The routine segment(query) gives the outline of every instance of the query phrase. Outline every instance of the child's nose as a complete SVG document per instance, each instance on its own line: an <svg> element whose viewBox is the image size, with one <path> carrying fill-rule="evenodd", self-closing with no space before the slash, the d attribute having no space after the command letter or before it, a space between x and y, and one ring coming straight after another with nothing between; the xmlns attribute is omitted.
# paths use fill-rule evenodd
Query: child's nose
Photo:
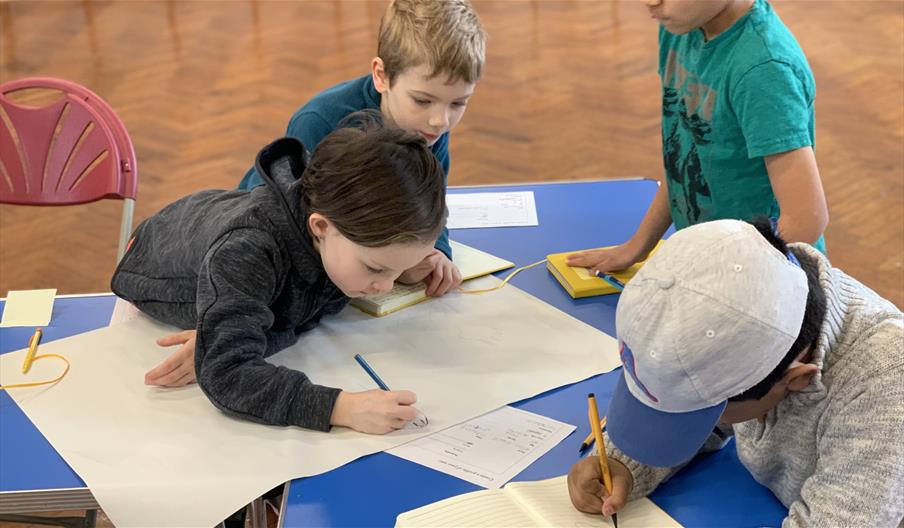
<svg viewBox="0 0 904 528"><path fill-rule="evenodd" d="M449 121L448 114L448 110L444 107L432 115L429 122L430 126L437 128L444 129L448 128Z"/></svg>
<svg viewBox="0 0 904 528"><path fill-rule="evenodd" d="M390 279L385 279L387 280L376 281L372 283L372 288L378 293L385 293L391 290L394 284L394 281Z"/></svg>

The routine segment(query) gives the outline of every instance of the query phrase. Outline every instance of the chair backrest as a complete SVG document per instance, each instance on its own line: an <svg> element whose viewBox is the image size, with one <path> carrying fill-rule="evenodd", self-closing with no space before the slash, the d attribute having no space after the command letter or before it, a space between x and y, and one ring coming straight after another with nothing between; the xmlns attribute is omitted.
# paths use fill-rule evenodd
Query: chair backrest
<svg viewBox="0 0 904 528"><path fill-rule="evenodd" d="M91 202L106 198L135 199L137 192L137 167L133 145L122 122L108 104L90 90L69 81L42 77L32 77L0 84L0 156L2 175L0 183L0 203L28 205L67 205ZM26 106L10 99L7 94L24 89L48 89L62 91L63 97L43 107Z"/></svg>

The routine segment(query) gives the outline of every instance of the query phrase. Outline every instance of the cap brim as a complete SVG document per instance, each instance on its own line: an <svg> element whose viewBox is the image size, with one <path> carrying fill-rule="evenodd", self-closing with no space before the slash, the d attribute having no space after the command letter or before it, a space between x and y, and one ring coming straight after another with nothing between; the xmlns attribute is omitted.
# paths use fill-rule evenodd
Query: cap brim
<svg viewBox="0 0 904 528"><path fill-rule="evenodd" d="M662 467L672 467L682 463L693 457L703 445L724 411L727 402L692 412L676 413L659 411L648 406L634 396L627 386L623 368L607 411L607 429L610 439L620 450L633 459L647 465Z"/></svg>

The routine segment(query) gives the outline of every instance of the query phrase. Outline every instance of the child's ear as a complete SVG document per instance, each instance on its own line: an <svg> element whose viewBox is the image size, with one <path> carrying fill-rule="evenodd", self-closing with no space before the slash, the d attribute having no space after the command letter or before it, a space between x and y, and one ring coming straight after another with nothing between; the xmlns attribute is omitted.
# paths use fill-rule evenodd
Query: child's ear
<svg viewBox="0 0 904 528"><path fill-rule="evenodd" d="M787 371L785 377L787 381L787 390L795 392L800 391L809 386L819 367L817 365L810 363L806 363L792 368Z"/></svg>
<svg viewBox="0 0 904 528"><path fill-rule="evenodd" d="M308 218L308 227L312 235L317 239L321 239L325 237L331 226L330 222L326 217L319 213L312 213Z"/></svg>
<svg viewBox="0 0 904 528"><path fill-rule="evenodd" d="M385 71L383 60L379 57L374 57L372 61L372 79L376 90L381 94L385 93L389 89L390 85L389 78Z"/></svg>

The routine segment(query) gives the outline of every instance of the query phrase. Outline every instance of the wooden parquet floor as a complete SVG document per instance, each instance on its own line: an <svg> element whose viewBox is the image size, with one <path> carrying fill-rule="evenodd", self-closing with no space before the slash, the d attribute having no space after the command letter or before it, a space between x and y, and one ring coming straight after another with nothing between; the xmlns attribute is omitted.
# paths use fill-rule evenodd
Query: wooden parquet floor
<svg viewBox="0 0 904 528"><path fill-rule="evenodd" d="M367 72L384 1L91 1L0 1L0 82L34 74L61 77L86 85L112 104L129 129L138 153L140 182L135 224L177 198L202 188L234 188L260 147L283 133L290 114L319 90ZM475 0L475 4L490 35L486 71L464 119L452 135L452 185L661 175L656 26L640 3L579 0ZM817 80L817 154L832 216L826 238L832 262L902 307L904 303L904 7L903 1L779 0L773 4L805 49ZM0 207L0 290L57 287L61 293L106 292L114 264L120 204L113 202L70 208Z"/></svg>
<svg viewBox="0 0 904 528"><path fill-rule="evenodd" d="M258 148L283 133L291 112L321 89L366 72L375 48L376 33L384 1L42 1L0 2L0 81L31 75L57 76L85 84L112 104L129 128L138 153L140 181L135 223L177 198L202 188L232 188L250 165ZM640 3L579 0L476 0L476 6L490 35L486 73L464 118L452 135L452 185L661 175L656 26ZM904 302L904 1L861 1L778 0L776 9L801 42L817 78L817 155L830 205L829 252L834 263L902 307ZM107 291L115 257L120 204L111 202L72 208L33 208L0 206L0 290L56 287L63 293Z"/></svg>

